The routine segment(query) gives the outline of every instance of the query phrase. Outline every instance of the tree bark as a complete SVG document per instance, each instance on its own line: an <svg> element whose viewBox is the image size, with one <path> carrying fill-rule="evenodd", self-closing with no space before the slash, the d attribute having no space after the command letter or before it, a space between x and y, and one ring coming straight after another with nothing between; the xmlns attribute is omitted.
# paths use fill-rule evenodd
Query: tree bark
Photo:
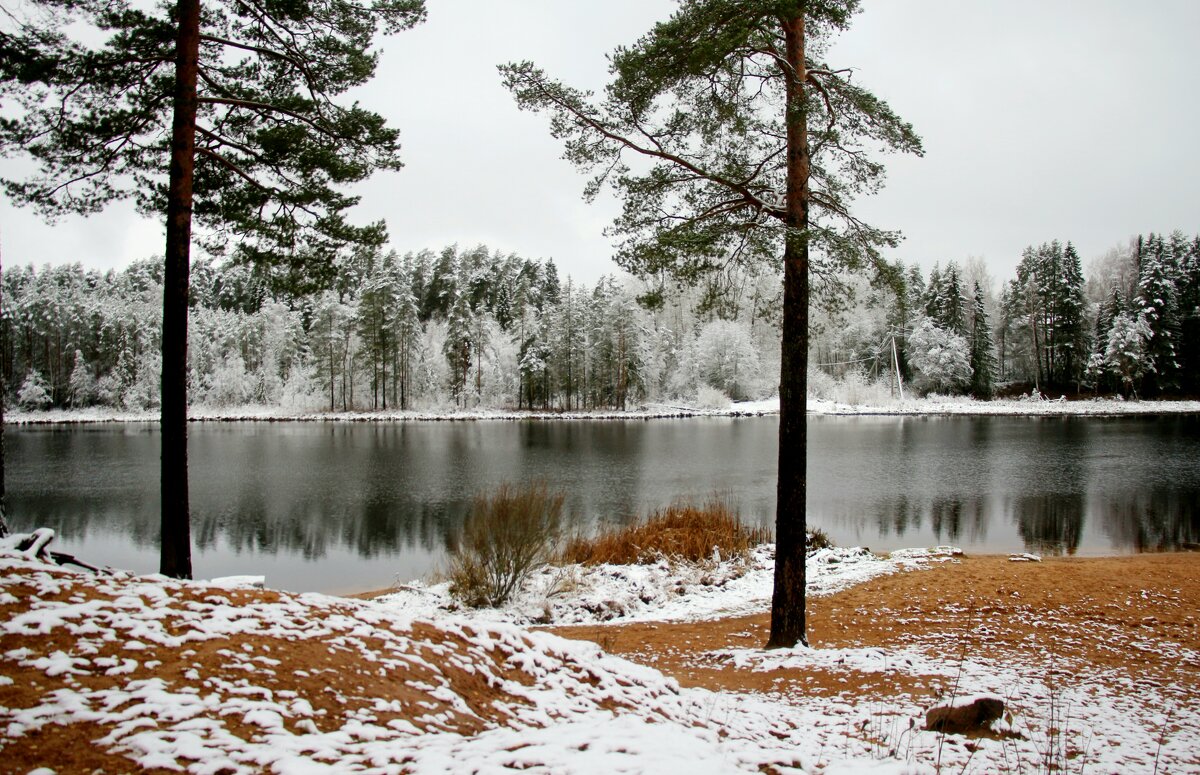
<svg viewBox="0 0 1200 775"><path fill-rule="evenodd" d="M190 516L188 490L187 433L187 331L194 162L199 44L200 0L179 0L174 103L167 211L163 305L161 425L161 536L160 573L174 578L191 578Z"/></svg>
<svg viewBox="0 0 1200 775"><path fill-rule="evenodd" d="M768 648L791 648L799 643L807 645L805 616L806 554L806 416L809 278L808 236L810 196L809 181L811 164L804 99L805 63L804 45L805 27L803 6L795 16L784 21L787 63L792 72L786 73L787 149L786 232L784 258L784 292L782 331L775 569Z"/></svg>

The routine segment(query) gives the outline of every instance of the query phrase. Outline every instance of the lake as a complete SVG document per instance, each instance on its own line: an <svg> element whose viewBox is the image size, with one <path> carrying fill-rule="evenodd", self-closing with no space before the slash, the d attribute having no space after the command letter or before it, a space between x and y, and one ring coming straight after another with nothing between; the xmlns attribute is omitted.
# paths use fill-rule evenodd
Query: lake
<svg viewBox="0 0 1200 775"><path fill-rule="evenodd" d="M446 534L460 524L474 494L504 481L545 480L567 493L567 509L578 528L628 520L680 497L726 493L749 523L771 525L775 509L776 417L582 421L487 421L352 423L193 423L190 427L191 493L195 575L200 578L243 573L266 574L269 587L337 592L376 588L429 573L443 560ZM836 543L882 550L950 543L975 553L1112 554L1175 548L1200 541L1200 418L1192 416L1105 418L923 417L810 417L808 524L824 529ZM155 425L134 423L72 426L9 426L6 465L9 515L15 531L47 525L60 533L56 547L90 561L149 573L157 569L159 436Z"/></svg>

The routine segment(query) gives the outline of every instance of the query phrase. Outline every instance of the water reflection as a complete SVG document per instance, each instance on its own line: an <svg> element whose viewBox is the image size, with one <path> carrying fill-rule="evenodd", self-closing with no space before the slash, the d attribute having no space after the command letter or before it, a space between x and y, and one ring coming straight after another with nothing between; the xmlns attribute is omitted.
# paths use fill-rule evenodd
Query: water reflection
<svg viewBox="0 0 1200 775"><path fill-rule="evenodd" d="M503 481L544 479L567 491L567 512L580 530L600 521L621 522L682 496L702 497L722 490L740 505L745 520L769 526L774 512L776 420L768 418L609 422L493 422L380 424L200 424L191 426L193 531L199 573L228 565L243 573L273 562L273 582L296 589L328 589L362 577L368 586L399 574L419 575L440 560L447 532L460 524L474 495ZM810 425L809 519L839 543L885 549L952 542L974 552L1104 553L1167 549L1200 542L1200 422L1195 417L1107 419L812 417ZM10 511L18 529L44 524L59 530L69 547L99 561L154 569L158 537L158 434L151 425L10 429L8 450Z"/></svg>
<svg viewBox="0 0 1200 775"><path fill-rule="evenodd" d="M1107 504L1108 517L1105 521L1106 533L1115 543L1139 551L1159 551L1200 544L1200 498L1196 491L1168 490L1130 494Z"/></svg>
<svg viewBox="0 0 1200 775"><path fill-rule="evenodd" d="M1019 497L1015 500L1014 509L1019 533L1024 540L1027 549L1043 554L1060 555L1075 555L1082 539L1085 516L1084 499L1082 494L1066 494L1053 493Z"/></svg>

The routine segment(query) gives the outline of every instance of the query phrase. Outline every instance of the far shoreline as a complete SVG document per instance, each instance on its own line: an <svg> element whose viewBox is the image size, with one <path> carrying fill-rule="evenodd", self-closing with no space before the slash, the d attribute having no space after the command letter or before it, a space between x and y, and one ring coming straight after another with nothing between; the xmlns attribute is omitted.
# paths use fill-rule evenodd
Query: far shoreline
<svg viewBox="0 0 1200 775"><path fill-rule="evenodd" d="M489 409L433 411L355 411L337 412L311 411L289 412L277 407L254 406L228 407L195 407L189 410L189 422L334 423L373 423L505 421L618 421L707 418L744 418L778 416L778 398L738 403L725 408L706 408L657 403L630 410L562 411ZM897 400L888 404L850 404L810 398L806 412L811 416L924 417L1132 417L1200 415L1200 400L1124 400L1109 398L1075 400L997 399L982 402L966 397L939 397ZM18 426L156 423L159 419L158 412L131 412L92 408L88 409L9 412L4 419L5 425Z"/></svg>

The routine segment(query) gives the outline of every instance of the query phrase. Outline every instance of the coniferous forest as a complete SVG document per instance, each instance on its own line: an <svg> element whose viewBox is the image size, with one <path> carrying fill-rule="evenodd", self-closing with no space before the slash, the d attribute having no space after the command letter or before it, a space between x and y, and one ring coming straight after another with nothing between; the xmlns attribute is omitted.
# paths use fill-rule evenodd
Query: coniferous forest
<svg viewBox="0 0 1200 775"><path fill-rule="evenodd" d="M719 273L692 287L606 276L590 287L559 276L553 261L452 246L404 254L362 249L339 264L326 289L298 293L249 266L199 261L192 269L188 390L193 404L214 407L265 405L288 411L438 410L462 409L623 410L651 401L707 406L773 395L778 385L778 277ZM836 398L840 383L877 384L873 397L897 393L896 372L906 393L970 394L985 399L1006 391L1160 397L1196 394L1200 388L1200 236L1144 235L1092 262L1086 273L1073 244L1054 241L1025 249L1015 276L997 287L981 260L936 265L928 272L897 264L870 280L848 278L837 305L822 306L812 320L811 395ZM156 258L104 273L75 265L9 268L4 274L3 368L10 401L25 409L107 407L142 411L158 406L160 388L162 263Z"/></svg>

